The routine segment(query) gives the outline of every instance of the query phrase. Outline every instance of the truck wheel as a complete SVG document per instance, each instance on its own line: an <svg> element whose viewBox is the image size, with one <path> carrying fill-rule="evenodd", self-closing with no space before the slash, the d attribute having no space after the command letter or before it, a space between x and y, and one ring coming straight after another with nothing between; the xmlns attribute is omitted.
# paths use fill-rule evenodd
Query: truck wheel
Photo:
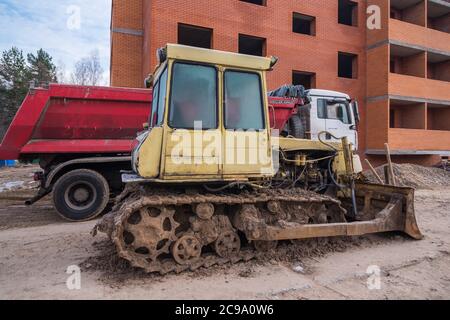
<svg viewBox="0 0 450 320"><path fill-rule="evenodd" d="M57 180L53 188L53 200L54 206L59 215L65 219L74 222L87 221L93 219L103 212L109 201L110 189L108 183L104 177L96 171L84 169L78 169L67 173Z"/></svg>
<svg viewBox="0 0 450 320"><path fill-rule="evenodd" d="M305 129L301 120L298 116L294 116L289 119L289 134L294 137L300 139L304 139L305 137Z"/></svg>

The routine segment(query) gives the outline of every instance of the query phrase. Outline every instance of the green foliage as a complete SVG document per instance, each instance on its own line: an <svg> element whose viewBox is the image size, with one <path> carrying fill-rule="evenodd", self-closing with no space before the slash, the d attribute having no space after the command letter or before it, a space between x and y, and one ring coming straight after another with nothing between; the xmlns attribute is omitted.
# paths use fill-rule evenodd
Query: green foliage
<svg viewBox="0 0 450 320"><path fill-rule="evenodd" d="M37 51L37 55L31 54L31 53L27 55L27 59L29 66L29 71L31 75L32 80L39 84L40 83L44 83L57 82L56 71L56 67L52 61L52 57L46 52L42 49Z"/></svg>
<svg viewBox="0 0 450 320"><path fill-rule="evenodd" d="M14 47L9 50L4 51L0 59L0 87L3 100L7 99L10 104L19 104L27 92L27 88L30 77L28 68L25 61L22 51L15 47Z"/></svg>
<svg viewBox="0 0 450 320"><path fill-rule="evenodd" d="M51 82L57 82L56 71L56 67L53 63L50 55L42 49L38 50L36 55L28 53L26 61L22 50L15 47L3 52L0 58L0 140L9 125L26 95L32 81L37 85L42 85Z"/></svg>

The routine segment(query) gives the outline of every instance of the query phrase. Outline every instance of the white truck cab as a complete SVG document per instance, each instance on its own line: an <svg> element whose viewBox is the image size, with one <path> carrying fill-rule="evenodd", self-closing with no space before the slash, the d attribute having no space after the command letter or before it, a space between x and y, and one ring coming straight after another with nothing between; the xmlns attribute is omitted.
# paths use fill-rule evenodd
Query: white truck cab
<svg viewBox="0 0 450 320"><path fill-rule="evenodd" d="M320 138L326 141L337 141L333 136L340 138L340 137L347 136L350 142L354 145L356 150L358 147L358 138L357 127L359 119L358 105L356 101L352 101L349 95L339 92L327 90L315 89L305 91L310 104L311 109L310 116L311 140L318 140L319 132L326 131L331 134L322 135Z"/></svg>
<svg viewBox="0 0 450 320"><path fill-rule="evenodd" d="M301 139L321 140L334 142L343 137L347 137L349 141L354 146L354 150L358 150L358 137L357 128L360 120L358 102L351 99L349 95L340 92L328 90L316 89L305 90L303 86L299 85L285 85L277 89L268 93L269 97L277 97L288 98L290 102L298 98L298 103L296 111L288 120L280 133L284 136L290 136ZM280 103L275 100L275 104Z"/></svg>

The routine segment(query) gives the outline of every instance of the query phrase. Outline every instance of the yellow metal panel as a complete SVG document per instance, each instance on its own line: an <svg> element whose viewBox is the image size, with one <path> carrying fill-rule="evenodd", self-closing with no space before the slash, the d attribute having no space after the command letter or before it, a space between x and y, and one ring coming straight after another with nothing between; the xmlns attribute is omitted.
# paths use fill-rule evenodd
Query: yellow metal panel
<svg viewBox="0 0 450 320"><path fill-rule="evenodd" d="M182 60L226 66L257 70L269 70L271 67L271 58L240 54L229 52L193 47L175 44L167 44L167 56L169 59Z"/></svg>
<svg viewBox="0 0 450 320"><path fill-rule="evenodd" d="M145 141L142 145L139 151L138 171L139 175L145 178L155 178L159 176L160 170L161 155L163 135L163 128L157 127L152 129Z"/></svg>
<svg viewBox="0 0 450 320"><path fill-rule="evenodd" d="M347 174L347 169L346 167L344 153L341 151L339 151L337 157L335 157L333 164L333 169L339 177Z"/></svg>
<svg viewBox="0 0 450 320"><path fill-rule="evenodd" d="M182 130L184 129L174 130L168 128L166 144L165 159L164 176L169 176L196 175L200 174L207 175L219 175L219 170L221 158L221 135L219 130L209 130L205 131L197 130Z"/></svg>
<svg viewBox="0 0 450 320"><path fill-rule="evenodd" d="M280 149L285 151L306 150L314 150L329 151L333 151L331 148L318 141L303 139L288 138L280 137L279 142ZM342 150L342 144L338 142L339 143L333 142L326 142L333 146L338 150Z"/></svg>
<svg viewBox="0 0 450 320"><path fill-rule="evenodd" d="M271 144L267 130L259 132L253 131L230 131L226 130L224 134L224 158L223 171L224 175L234 175L238 174L249 175L255 175L266 176L273 173L273 161L271 153Z"/></svg>

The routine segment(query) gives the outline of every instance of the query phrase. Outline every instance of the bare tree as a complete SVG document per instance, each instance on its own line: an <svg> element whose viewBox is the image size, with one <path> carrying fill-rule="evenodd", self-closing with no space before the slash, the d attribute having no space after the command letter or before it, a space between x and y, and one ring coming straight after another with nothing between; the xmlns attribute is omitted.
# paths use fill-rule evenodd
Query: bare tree
<svg viewBox="0 0 450 320"><path fill-rule="evenodd" d="M103 69L100 62L99 54L97 50L94 50L88 57L84 57L75 64L75 69L71 76L72 83L80 85L99 85L102 79L103 75Z"/></svg>
<svg viewBox="0 0 450 320"><path fill-rule="evenodd" d="M56 74L58 82L59 83L64 84L68 83L66 72L66 67L63 61L61 60L59 60L56 69Z"/></svg>

